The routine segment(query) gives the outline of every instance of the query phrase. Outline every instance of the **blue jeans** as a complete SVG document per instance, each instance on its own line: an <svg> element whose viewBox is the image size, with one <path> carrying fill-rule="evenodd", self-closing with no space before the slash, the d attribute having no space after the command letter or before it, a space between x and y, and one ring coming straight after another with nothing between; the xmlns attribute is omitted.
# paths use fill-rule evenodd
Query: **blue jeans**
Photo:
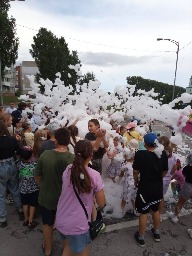
<svg viewBox="0 0 192 256"><path fill-rule="evenodd" d="M20 196L19 185L18 173L15 162L13 158L8 158L10 159L0 160L0 222L2 222L6 221L6 217L7 213L5 201L7 188L10 190L11 194L17 209L21 211L22 207Z"/></svg>

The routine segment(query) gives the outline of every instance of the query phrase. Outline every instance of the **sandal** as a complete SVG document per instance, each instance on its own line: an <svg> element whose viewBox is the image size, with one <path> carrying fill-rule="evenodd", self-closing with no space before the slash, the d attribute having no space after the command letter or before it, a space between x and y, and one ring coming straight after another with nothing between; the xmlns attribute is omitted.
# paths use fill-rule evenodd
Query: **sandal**
<svg viewBox="0 0 192 256"><path fill-rule="evenodd" d="M23 225L24 226L28 226L29 225L29 221L28 220L24 220Z"/></svg>
<svg viewBox="0 0 192 256"><path fill-rule="evenodd" d="M33 229L35 226L35 224L33 220L32 222L28 223L28 227L29 229Z"/></svg>

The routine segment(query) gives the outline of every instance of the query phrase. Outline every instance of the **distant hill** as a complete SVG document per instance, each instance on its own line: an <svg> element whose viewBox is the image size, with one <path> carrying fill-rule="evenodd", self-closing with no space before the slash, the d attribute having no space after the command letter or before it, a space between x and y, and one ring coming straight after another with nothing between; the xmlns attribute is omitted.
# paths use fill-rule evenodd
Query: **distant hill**
<svg viewBox="0 0 192 256"><path fill-rule="evenodd" d="M140 89L147 91L152 90L150 89L154 88L154 92L159 93L159 97L158 98L163 104L167 104L171 102L172 100L173 89L173 85L171 85L153 80L147 79L145 79L139 76L130 76L126 78L128 84L133 85L137 85L136 90L136 91ZM180 96L182 93L186 92L186 89L182 87L178 86L175 86L175 98ZM162 100L159 99L163 98L162 99Z"/></svg>

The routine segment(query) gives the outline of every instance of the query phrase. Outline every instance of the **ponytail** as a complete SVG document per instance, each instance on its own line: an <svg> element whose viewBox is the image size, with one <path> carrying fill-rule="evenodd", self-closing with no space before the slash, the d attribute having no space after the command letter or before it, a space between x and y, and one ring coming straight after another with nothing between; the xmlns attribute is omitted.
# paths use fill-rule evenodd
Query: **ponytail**
<svg viewBox="0 0 192 256"><path fill-rule="evenodd" d="M77 142L74 149L75 154L75 158L72 165L71 170L71 179L70 177L71 182L77 189L79 193L84 193L88 194L91 192L92 188L91 182L91 178L88 173L84 165L85 161L91 156L93 152L93 148L91 142L87 140L81 140Z"/></svg>

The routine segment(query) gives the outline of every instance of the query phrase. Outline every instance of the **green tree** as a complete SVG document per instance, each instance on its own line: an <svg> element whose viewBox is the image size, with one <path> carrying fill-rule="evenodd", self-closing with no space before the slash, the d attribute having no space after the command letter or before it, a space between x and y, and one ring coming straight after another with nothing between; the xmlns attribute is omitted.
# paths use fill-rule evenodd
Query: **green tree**
<svg viewBox="0 0 192 256"><path fill-rule="evenodd" d="M163 104L167 104L171 102L172 101L173 85L171 85L153 80L147 79L145 79L139 76L131 76L127 77L127 83L131 85L137 85L136 88L136 92L140 89L147 91L154 89L154 93L155 92L159 94L158 98ZM175 96L178 97L183 93L185 92L185 88L179 86L175 86Z"/></svg>
<svg viewBox="0 0 192 256"><path fill-rule="evenodd" d="M88 85L89 82L91 81L95 81L96 79L96 78L93 72L88 72L79 80L79 84L82 85L85 83Z"/></svg>
<svg viewBox="0 0 192 256"><path fill-rule="evenodd" d="M11 16L9 19L8 14L8 13L10 6L9 0L1 0L0 3L0 54L1 66L1 70L2 78L4 75L4 70L6 66L9 67L13 64L15 64L16 60L18 56L18 52L19 40L17 36L16 35L16 28L15 19Z"/></svg>
<svg viewBox="0 0 192 256"><path fill-rule="evenodd" d="M69 68L70 63L72 65L81 64L76 51L70 52L67 44L64 37L58 38L50 31L45 28L40 28L36 36L33 37L34 42L31 46L30 52L36 63L39 70L39 74L37 76L37 82L40 78L47 79L47 78L53 82L55 81L55 74L60 71L61 75L61 80L64 81L66 87L67 86L72 85L75 92L75 86L79 77L74 70ZM41 92L44 93L44 88L41 86Z"/></svg>

